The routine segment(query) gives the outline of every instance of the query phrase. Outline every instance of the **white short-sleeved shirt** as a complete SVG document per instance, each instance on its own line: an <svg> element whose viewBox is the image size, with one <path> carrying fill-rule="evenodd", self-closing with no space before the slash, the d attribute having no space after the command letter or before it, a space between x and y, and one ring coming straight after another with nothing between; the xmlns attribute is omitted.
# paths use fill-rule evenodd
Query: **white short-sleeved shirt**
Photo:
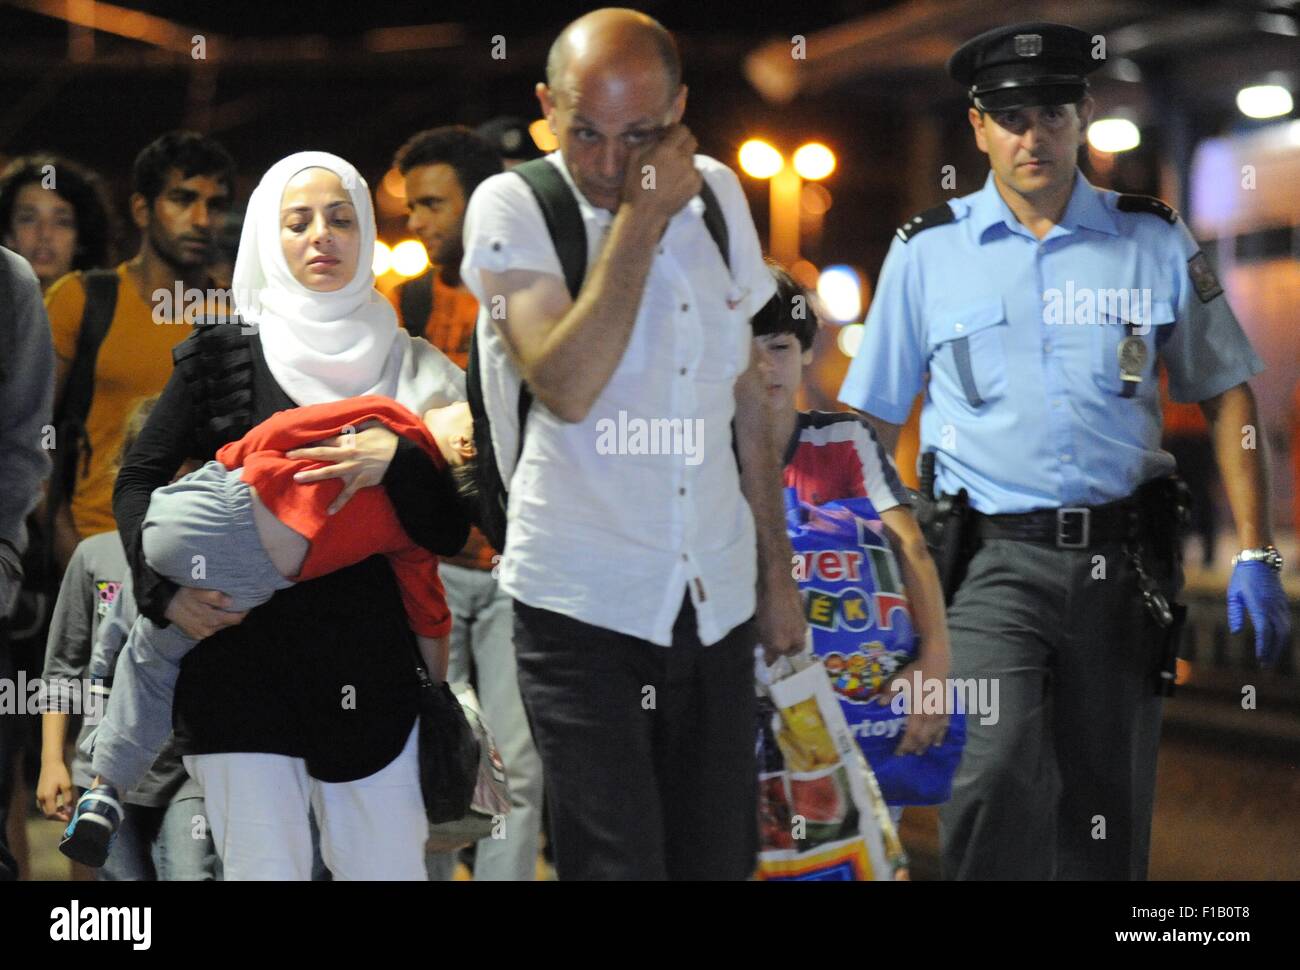
<svg viewBox="0 0 1300 970"><path fill-rule="evenodd" d="M751 348L750 318L775 294L743 192L734 173L716 160L696 155L696 166L716 194L728 227L730 271L704 223L702 200L695 198L671 219L652 264L634 328L621 362L584 421L567 424L535 400L517 469L512 467L518 444L494 426L494 444L509 491L509 537L499 573L503 590L523 603L666 646L686 591L693 599L701 642L712 644L754 613L757 558L754 522L741 490L732 432L735 381L748 365ZM564 276L537 201L521 178L505 172L486 180L474 193L466 212L462 277L481 306L477 327L484 393L495 413L513 413L519 382L491 316L480 273L525 270ZM588 268L598 259L613 215L590 205L573 184L559 152L548 155L575 194L587 233Z"/></svg>

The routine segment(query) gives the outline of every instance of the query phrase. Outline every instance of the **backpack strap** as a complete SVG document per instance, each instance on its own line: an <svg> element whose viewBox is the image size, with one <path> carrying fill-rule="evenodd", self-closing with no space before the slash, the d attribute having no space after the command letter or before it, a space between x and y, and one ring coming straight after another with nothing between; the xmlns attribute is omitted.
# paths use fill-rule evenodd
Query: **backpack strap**
<svg viewBox="0 0 1300 970"><path fill-rule="evenodd" d="M95 368L100 347L109 330L116 307L118 276L116 271L96 269L81 273L85 299L75 354L68 372L57 418L86 417L93 397Z"/></svg>
<svg viewBox="0 0 1300 970"><path fill-rule="evenodd" d="M585 279L587 259L587 237L579 206L568 184L558 169L543 157L516 166L512 171L526 182L537 200L561 265L567 288L575 301ZM702 180L699 196L704 204L704 223L729 270L729 231L718 199L706 180ZM520 431L519 450L522 454L524 421L531 406L532 396L527 386L521 384L518 414Z"/></svg>
<svg viewBox="0 0 1300 970"><path fill-rule="evenodd" d="M537 200L561 265L567 287L575 301L585 278L587 258L587 242L586 231L578 204L566 181L557 168L543 157L516 166L512 171L526 182Z"/></svg>
<svg viewBox="0 0 1300 970"><path fill-rule="evenodd" d="M725 264L730 271L729 248L729 232L720 203L707 181L703 177L699 195L704 205L703 220L710 235L713 239Z"/></svg>
<svg viewBox="0 0 1300 970"><path fill-rule="evenodd" d="M529 161L515 167L512 171L522 178L532 191L539 205L563 272L566 284L572 298L576 300L585 279L587 264L587 243L586 230L577 201L558 169L543 157ZM522 381L516 408L519 431L516 463L523 453L525 423L533 401L531 390Z"/></svg>
<svg viewBox="0 0 1300 970"><path fill-rule="evenodd" d="M428 320L433 309L434 301L433 291L435 268L431 267L428 271L402 284L399 290L399 304L404 325L410 335L416 337L424 336Z"/></svg>
<svg viewBox="0 0 1300 970"><path fill-rule="evenodd" d="M66 449L56 457L58 466L51 477L52 509L70 495L75 484L77 458L83 469L88 469L91 458L91 446L84 432L84 425L93 400L98 353L110 327L116 308L118 285L117 270L97 269L82 273L85 301L75 353L64 383L63 395L57 406L53 422Z"/></svg>
<svg viewBox="0 0 1300 970"><path fill-rule="evenodd" d="M183 372L188 383L193 409L194 426L199 430L200 454L191 457L209 459L221 446L246 434L253 427L253 353L249 337L242 332L237 318L231 321L198 321L190 335L172 350L174 366Z"/></svg>
<svg viewBox="0 0 1300 970"><path fill-rule="evenodd" d="M528 184L538 202L562 267L566 283L572 297L576 299L585 278L586 266L586 232L578 206L568 185L556 167L542 157L517 166L512 170ZM724 262L730 270L729 249L729 232L720 203L708 182L702 179L699 195L704 205L704 222L719 251Z"/></svg>

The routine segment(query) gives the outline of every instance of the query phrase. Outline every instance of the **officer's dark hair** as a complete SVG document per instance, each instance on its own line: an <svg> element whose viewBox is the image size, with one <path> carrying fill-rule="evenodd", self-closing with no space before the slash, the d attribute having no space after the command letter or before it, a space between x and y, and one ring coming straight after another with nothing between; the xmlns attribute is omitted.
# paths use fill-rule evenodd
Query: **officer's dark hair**
<svg viewBox="0 0 1300 970"><path fill-rule="evenodd" d="M15 158L0 174L0 230L7 234L13 233L13 217L19 191L29 184L42 184L49 173L54 175L54 184L50 189L73 206L77 226L77 239L72 261L72 270L83 270L108 266L112 261L112 253L117 233L117 226L107 189L97 173L71 160L55 154L42 153Z"/></svg>
<svg viewBox="0 0 1300 970"><path fill-rule="evenodd" d="M767 260L768 267L776 283L777 292L751 320L753 335L757 337L788 333L796 336L803 351L811 350L819 325L813 298L785 269L775 262Z"/></svg>
<svg viewBox="0 0 1300 970"><path fill-rule="evenodd" d="M235 170L234 160L227 150L214 139L192 131L174 130L164 134L145 147L136 157L133 168L133 191L144 196L151 208L165 186L169 171L175 169L179 171L183 180L197 176L210 176L223 183L233 195Z"/></svg>
<svg viewBox="0 0 1300 970"><path fill-rule="evenodd" d="M421 165L448 164L455 172L467 201L479 184L492 175L502 172L504 167L500 154L491 142L464 126L444 126L418 132L399 148L394 158L394 165L403 176Z"/></svg>

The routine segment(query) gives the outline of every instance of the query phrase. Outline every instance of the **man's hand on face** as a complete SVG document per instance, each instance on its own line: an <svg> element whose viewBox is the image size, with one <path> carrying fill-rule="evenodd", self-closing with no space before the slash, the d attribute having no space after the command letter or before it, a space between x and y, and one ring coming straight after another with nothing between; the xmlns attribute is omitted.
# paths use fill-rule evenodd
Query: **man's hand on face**
<svg viewBox="0 0 1300 970"><path fill-rule="evenodd" d="M693 157L698 146L696 139L685 125L678 123L665 128L656 140L631 158L626 172L622 193L623 202L650 218L655 218L664 224L700 191L703 179L695 168Z"/></svg>

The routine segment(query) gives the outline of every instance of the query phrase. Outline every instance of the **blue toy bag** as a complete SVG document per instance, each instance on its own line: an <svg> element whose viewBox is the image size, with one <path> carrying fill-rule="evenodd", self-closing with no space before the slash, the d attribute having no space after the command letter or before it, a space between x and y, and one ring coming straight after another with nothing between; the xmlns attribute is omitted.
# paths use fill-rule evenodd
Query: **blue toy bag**
<svg viewBox="0 0 1300 970"><path fill-rule="evenodd" d="M885 535L880 517L867 498L851 498L814 506L798 502L794 489L786 489L786 524L795 555L794 573L803 597L815 652L822 660L851 730L874 772L885 801L891 805L934 805L948 800L965 739L965 714L952 713L944 741L921 755L895 755L908 717L879 702L890 676L916 658L917 640L897 561Z"/></svg>

